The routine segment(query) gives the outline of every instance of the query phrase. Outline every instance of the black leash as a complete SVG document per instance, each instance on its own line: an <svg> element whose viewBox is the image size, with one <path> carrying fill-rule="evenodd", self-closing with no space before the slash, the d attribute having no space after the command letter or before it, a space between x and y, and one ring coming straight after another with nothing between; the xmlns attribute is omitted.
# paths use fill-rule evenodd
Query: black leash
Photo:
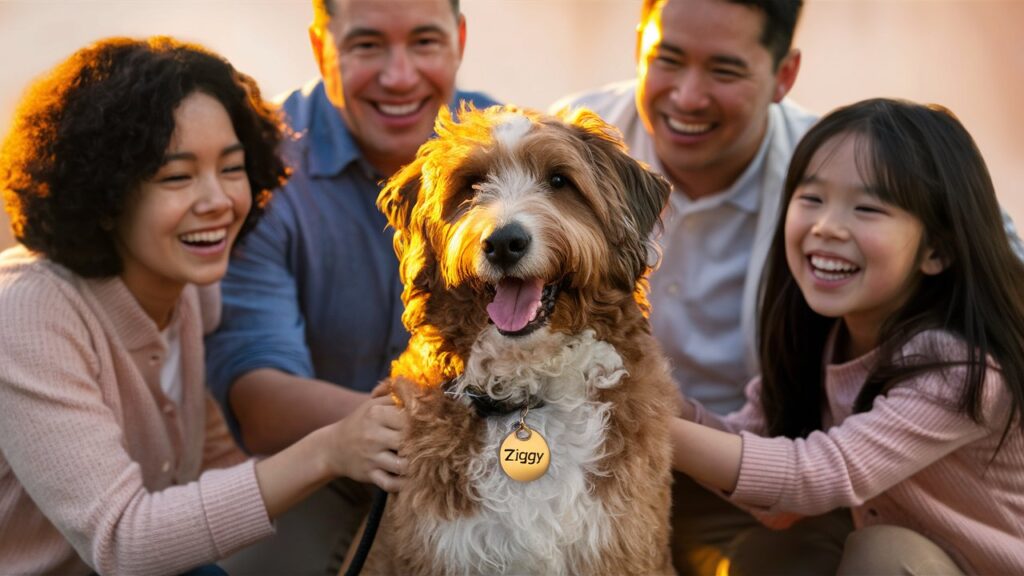
<svg viewBox="0 0 1024 576"><path fill-rule="evenodd" d="M358 576L362 569L372 546L383 515L388 495L386 491L378 487L375 491L373 501L367 519L366 525L363 534L351 563L345 573L345 576Z"/></svg>

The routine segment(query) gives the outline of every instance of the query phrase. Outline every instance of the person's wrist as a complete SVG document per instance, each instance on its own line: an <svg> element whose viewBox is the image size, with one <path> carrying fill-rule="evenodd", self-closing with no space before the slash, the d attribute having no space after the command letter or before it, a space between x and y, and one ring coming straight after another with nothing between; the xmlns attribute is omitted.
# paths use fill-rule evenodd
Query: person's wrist
<svg viewBox="0 0 1024 576"><path fill-rule="evenodd" d="M338 457L334 439L335 433L334 428L340 425L337 422L316 430L310 434L310 439L314 448L314 453L311 460L320 478L329 481L339 477L348 476L348 470L345 468L348 458Z"/></svg>

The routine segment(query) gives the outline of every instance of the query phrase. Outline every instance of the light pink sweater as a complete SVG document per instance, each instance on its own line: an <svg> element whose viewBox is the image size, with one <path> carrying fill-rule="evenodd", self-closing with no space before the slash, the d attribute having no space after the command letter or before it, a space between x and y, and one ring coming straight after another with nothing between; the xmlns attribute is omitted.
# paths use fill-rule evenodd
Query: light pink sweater
<svg viewBox="0 0 1024 576"><path fill-rule="evenodd" d="M856 527L878 524L900 525L923 534L948 552L966 572L982 574L1024 574L1024 435L1016 422L994 462L988 464L1005 426L1010 396L998 371L988 369L983 394L984 424L979 425L955 409L964 372L961 368L926 375L897 385L884 396L876 398L870 411L854 415L851 408L877 356L877 350L852 361L826 365L825 387L828 404L823 413L823 428L804 439L763 438L764 420L760 405L760 378L748 384L746 406L723 418L697 407L696 421L743 435L743 446L740 475L731 500L762 517L790 513L817 515L839 507L851 507ZM903 349L904 354L924 353L933 358L965 358L965 344L948 333L930 332L918 335Z"/></svg>
<svg viewBox="0 0 1024 576"><path fill-rule="evenodd" d="M166 350L155 324L144 312L119 279L85 280L60 266L15 247L0 255L0 563L3 574L87 574L93 569L105 575L171 574L217 559L273 532L257 484L253 462L236 449L217 407L204 387L203 320L197 288L187 286L175 311L180 322L183 398L181 407L168 400L160 387L160 367Z"/></svg>

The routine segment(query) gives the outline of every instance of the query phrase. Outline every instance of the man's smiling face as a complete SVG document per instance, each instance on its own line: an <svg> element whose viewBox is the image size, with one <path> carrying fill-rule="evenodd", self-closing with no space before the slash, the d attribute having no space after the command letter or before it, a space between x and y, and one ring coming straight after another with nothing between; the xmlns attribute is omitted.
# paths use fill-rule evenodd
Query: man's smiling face
<svg viewBox="0 0 1024 576"><path fill-rule="evenodd" d="M771 52L761 42L766 17L758 8L722 0L666 0L655 6L641 30L639 48L637 106L644 124L654 140L657 154L664 168L678 184L688 185L696 177L703 181L713 180L723 188L731 184L756 154L767 126L768 105L784 96L791 82L785 60L776 70Z"/></svg>
<svg viewBox="0 0 1024 576"><path fill-rule="evenodd" d="M328 96L338 109L366 159L386 177L413 158L418 147L430 137L438 109L450 102L454 94L456 74L461 61L465 37L464 19L453 13L449 0L399 0L383 2L372 0L336 0L334 15L323 30L311 29L311 37Z"/></svg>

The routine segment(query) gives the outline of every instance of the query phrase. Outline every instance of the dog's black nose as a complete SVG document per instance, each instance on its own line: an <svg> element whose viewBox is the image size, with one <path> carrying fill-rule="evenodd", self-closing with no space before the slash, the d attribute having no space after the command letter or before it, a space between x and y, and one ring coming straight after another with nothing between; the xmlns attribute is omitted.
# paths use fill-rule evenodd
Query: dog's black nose
<svg viewBox="0 0 1024 576"><path fill-rule="evenodd" d="M527 253L532 239L525 229L519 223L512 223L494 230L482 243L482 247L487 260L493 264L503 268L510 267L519 261Z"/></svg>

